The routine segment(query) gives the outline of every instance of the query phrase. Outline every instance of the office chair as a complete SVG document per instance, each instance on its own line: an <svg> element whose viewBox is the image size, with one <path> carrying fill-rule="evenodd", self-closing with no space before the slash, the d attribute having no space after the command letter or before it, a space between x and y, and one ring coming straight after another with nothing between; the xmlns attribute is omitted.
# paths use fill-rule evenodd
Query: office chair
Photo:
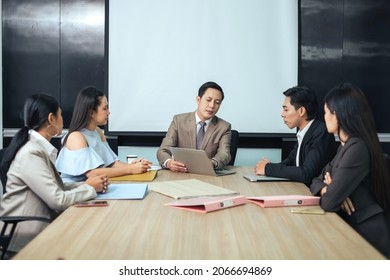
<svg viewBox="0 0 390 280"><path fill-rule="evenodd" d="M385 161L386 164L389 171L390 173L390 155L386 153L383 153Z"/></svg>
<svg viewBox="0 0 390 280"><path fill-rule="evenodd" d="M1 164L0 167L0 178L3 189L3 195L5 192L6 178L7 178L6 174L7 172L3 167ZM5 151L5 149L0 149L0 165L1 163L2 159Z"/></svg>
<svg viewBox="0 0 390 280"><path fill-rule="evenodd" d="M230 149L231 159L228 165L233 166L235 162L237 152L239 141L239 132L236 130L231 130L231 138Z"/></svg>
<svg viewBox="0 0 390 280"><path fill-rule="evenodd" d="M19 222L30 221L34 221L32 220L39 221L48 223L52 222L48 218L44 217L34 216L0 216L0 220L3 225L0 234L0 247L1 255L0 259L4 259L5 253L6 255L7 250L16 228ZM7 170L1 166L0 166L0 179L3 186L3 196L6 192ZM0 164L4 154L5 149L0 149Z"/></svg>

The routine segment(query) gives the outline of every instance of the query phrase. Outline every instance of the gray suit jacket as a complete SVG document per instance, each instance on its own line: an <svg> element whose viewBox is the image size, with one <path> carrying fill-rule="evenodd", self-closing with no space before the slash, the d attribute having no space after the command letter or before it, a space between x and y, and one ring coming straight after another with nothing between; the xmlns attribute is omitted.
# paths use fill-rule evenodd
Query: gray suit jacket
<svg viewBox="0 0 390 280"><path fill-rule="evenodd" d="M30 136L30 140L19 150L11 164L7 176L6 192L2 197L0 203L0 216L39 216L53 219L62 211L76 202L84 201L95 198L97 194L94 188L81 182L75 183L64 184L45 149L36 138ZM48 225L45 223L34 221L20 223L17 228L12 241L9 247L9 251L18 251Z"/></svg>
<svg viewBox="0 0 390 280"><path fill-rule="evenodd" d="M372 193L370 187L370 158L368 149L363 140L356 138L350 138L344 146L340 146L336 156L328 165L326 165L320 175L314 179L310 187L311 192L315 195L319 194L321 190L325 185L323 181L325 173L329 172L333 182L327 187L327 191L321 198L321 206L324 210L329 211L336 212L358 232L380 251L389 258L390 254L390 229L387 223L383 210L377 202ZM348 196L351 200L355 209L351 216L347 215L341 208L341 204Z"/></svg>
<svg viewBox="0 0 390 280"><path fill-rule="evenodd" d="M171 153L169 149L171 147L191 148L196 150L196 125L195 112L185 113L174 116L170 126L157 152L157 157L160 164L162 165L166 160L171 158ZM221 168L228 164L231 158L230 151L231 129L231 124L215 116L214 116L207 128L201 149L205 150L206 153L210 159L215 159Z"/></svg>

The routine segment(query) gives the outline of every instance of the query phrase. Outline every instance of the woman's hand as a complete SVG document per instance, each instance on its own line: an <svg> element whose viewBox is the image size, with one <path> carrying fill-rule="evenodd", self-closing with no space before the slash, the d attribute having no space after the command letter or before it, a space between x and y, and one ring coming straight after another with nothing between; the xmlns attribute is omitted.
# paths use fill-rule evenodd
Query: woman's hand
<svg viewBox="0 0 390 280"><path fill-rule="evenodd" d="M108 181L108 177L105 175L101 175L99 176L91 176L84 182L87 184L95 188L96 192L101 193L99 192L105 193L108 189L108 185L109 185Z"/></svg>
<svg viewBox="0 0 390 280"><path fill-rule="evenodd" d="M148 159L140 158L136 158L138 159L134 159L131 163L132 164L136 163L141 162L147 163L151 165L153 163L147 160Z"/></svg>
<svg viewBox="0 0 390 280"><path fill-rule="evenodd" d="M353 215L352 214L355 210L352 202L350 198L348 197L342 202L341 209L349 215Z"/></svg>
<svg viewBox="0 0 390 280"><path fill-rule="evenodd" d="M135 160L130 164L128 166L128 173L131 174L138 174L146 172L147 170L151 168L151 162L147 160L143 159L138 159L140 160Z"/></svg>
<svg viewBox="0 0 390 280"><path fill-rule="evenodd" d="M320 194L322 197L327 191L327 186L331 184L332 180L331 176L329 172L326 172L324 176L324 180L323 181L325 185L325 186L321 189Z"/></svg>
<svg viewBox="0 0 390 280"><path fill-rule="evenodd" d="M350 198L348 197L342 202L341 207L341 209L349 215L351 215L355 210L352 202ZM326 172L325 176L324 177L324 182L326 185L321 191L321 195L325 194L327 190L327 186L331 184L332 180L332 179L329 172Z"/></svg>
<svg viewBox="0 0 390 280"><path fill-rule="evenodd" d="M332 179L330 173L328 172L326 172L324 176L324 181L325 185L330 185L332 183Z"/></svg>

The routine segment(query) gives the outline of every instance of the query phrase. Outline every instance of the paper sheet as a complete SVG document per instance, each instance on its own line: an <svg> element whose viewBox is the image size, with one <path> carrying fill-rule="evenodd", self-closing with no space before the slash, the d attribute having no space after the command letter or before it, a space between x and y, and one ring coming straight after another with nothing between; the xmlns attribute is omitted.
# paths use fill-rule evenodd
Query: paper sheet
<svg viewBox="0 0 390 280"><path fill-rule="evenodd" d="M176 199L186 198L190 198L204 196L212 196L231 195L238 194L238 192L214 185L195 179L190 179L186 180L182 180L161 182L153 182L148 185L150 190Z"/></svg>
<svg viewBox="0 0 390 280"><path fill-rule="evenodd" d="M110 184L107 192L105 193L98 194L96 199L99 200L110 200L117 199L115 200L128 199L142 199L144 198L146 194L148 189L148 185L144 183L140 184Z"/></svg>

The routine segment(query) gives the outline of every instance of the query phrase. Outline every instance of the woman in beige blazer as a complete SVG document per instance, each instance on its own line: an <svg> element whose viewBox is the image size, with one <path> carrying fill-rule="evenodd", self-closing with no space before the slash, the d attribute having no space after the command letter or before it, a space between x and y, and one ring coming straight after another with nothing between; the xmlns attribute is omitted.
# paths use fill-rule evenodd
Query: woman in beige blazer
<svg viewBox="0 0 390 280"><path fill-rule="evenodd" d="M98 192L104 192L107 188L107 178L103 176L90 178L84 183L76 183L64 184L61 179L54 165L57 154L57 149L49 143L52 137L61 133L63 128L63 121L60 108L56 99L47 95L42 94L29 97L24 106L24 120L25 126L18 131L7 148L1 164L7 171L7 178L6 189L0 201L0 216L39 216L53 219L62 211L75 203L95 198ZM17 252L41 231L48 224L36 221L19 223L8 250Z"/></svg>

